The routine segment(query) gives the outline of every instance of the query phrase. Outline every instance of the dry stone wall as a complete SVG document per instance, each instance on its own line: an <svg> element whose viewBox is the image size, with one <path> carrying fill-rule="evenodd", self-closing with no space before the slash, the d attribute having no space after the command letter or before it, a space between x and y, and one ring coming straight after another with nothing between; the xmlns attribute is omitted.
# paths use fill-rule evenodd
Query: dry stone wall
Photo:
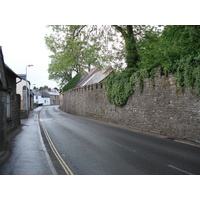
<svg viewBox="0 0 200 200"><path fill-rule="evenodd" d="M81 116L109 122L143 131L151 132L167 136L172 138L183 139L200 142L200 101L199 97L193 94L187 89L182 93L175 85L175 78L171 76L167 77L157 75L154 81L154 88L151 80L147 79L144 80L144 89L142 93L140 91L139 84L135 83L136 90L129 98L126 105L122 107L115 106L108 101L105 94L105 85L101 84L97 84L74 89L71 90L60 96L60 108L65 112Z"/></svg>

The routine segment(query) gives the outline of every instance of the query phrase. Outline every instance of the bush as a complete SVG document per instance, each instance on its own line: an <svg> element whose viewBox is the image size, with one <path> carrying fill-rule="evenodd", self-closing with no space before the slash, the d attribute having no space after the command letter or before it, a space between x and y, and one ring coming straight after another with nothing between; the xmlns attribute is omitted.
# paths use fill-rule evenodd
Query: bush
<svg viewBox="0 0 200 200"><path fill-rule="evenodd" d="M134 77L131 75L133 74L132 70L128 69L127 69L120 73L119 72L113 75L108 77L105 81L106 85L106 95L109 101L110 102L118 106L122 106L125 105L130 95L134 92L135 88L134 87L134 82L135 84Z"/></svg>
<svg viewBox="0 0 200 200"><path fill-rule="evenodd" d="M79 81L81 79L82 75L81 73L77 73L79 74L75 74L77 75L73 77L75 78L71 78L73 79L67 83L62 89L62 91L63 93L75 87Z"/></svg>

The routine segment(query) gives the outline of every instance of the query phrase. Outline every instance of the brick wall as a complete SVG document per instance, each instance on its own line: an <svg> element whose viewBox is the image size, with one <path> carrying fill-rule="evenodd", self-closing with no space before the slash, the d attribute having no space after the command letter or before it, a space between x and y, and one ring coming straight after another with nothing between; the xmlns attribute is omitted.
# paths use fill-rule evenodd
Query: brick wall
<svg viewBox="0 0 200 200"><path fill-rule="evenodd" d="M122 107L119 107L109 103L105 95L105 86L101 84L87 86L71 90L60 96L60 108L64 111L73 114L105 121L132 128L164 135L174 138L185 139L193 141L200 142L200 98L192 94L187 88L182 94L180 91L175 85L175 78L171 76L167 78L163 76L158 75L155 79L155 87L152 86L152 81L148 79L144 79L144 88L143 93L140 93L140 89L138 83L135 84L136 89L133 95L129 99L126 105Z"/></svg>

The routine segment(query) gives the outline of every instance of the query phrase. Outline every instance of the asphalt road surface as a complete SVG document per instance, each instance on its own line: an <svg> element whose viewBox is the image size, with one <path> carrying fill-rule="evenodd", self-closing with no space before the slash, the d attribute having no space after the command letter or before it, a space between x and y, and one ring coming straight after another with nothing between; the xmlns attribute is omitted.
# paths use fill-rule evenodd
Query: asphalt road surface
<svg viewBox="0 0 200 200"><path fill-rule="evenodd" d="M68 114L59 110L58 106L45 106L40 113L40 121L43 131L43 136L45 135L47 145L54 164L57 162L62 170L58 170L58 174L99 175L195 175L200 174L200 147L152 135L144 133L138 133L132 130L113 125Z"/></svg>

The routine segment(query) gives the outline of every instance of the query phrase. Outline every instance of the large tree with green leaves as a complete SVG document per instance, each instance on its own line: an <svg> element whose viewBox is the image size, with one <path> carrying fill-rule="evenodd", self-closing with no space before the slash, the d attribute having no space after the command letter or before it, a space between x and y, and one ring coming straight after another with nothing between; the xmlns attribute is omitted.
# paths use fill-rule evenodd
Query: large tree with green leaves
<svg viewBox="0 0 200 200"><path fill-rule="evenodd" d="M177 68L175 63L179 60L187 57L196 56L200 53L200 39L199 41L200 33L200 26L180 25L167 25L161 34L154 31L148 31L140 42L139 45L139 54L140 58L139 67L144 68L153 69L151 68L161 67L165 70L167 70L171 72L175 72Z"/></svg>
<svg viewBox="0 0 200 200"><path fill-rule="evenodd" d="M52 30L52 34L45 37L45 41L47 46L51 52L50 59L51 57L51 63L48 70L49 74L49 78L59 81L61 85L65 84L66 82L71 80L72 76L72 72L78 73L82 70L89 69L91 65L99 65L99 57L100 45L98 41L95 41L95 37L91 38L87 32L81 31L87 26L81 25L73 25L69 26L51 25Z"/></svg>
<svg viewBox="0 0 200 200"><path fill-rule="evenodd" d="M129 68L136 70L138 66L139 57L137 43L143 36L146 30L149 29L149 26L129 25L120 25L102 26L92 25L88 26L84 25L66 25L60 26L47 26L52 28L53 32L51 35L45 37L45 41L47 46L52 53L51 57L51 63L49 67L49 78L51 79L60 80L62 85L67 81L71 80L73 70L77 73L84 69L88 69L92 66L101 67L111 66L118 70L123 68L125 64ZM119 33L121 33L121 39Z"/></svg>

